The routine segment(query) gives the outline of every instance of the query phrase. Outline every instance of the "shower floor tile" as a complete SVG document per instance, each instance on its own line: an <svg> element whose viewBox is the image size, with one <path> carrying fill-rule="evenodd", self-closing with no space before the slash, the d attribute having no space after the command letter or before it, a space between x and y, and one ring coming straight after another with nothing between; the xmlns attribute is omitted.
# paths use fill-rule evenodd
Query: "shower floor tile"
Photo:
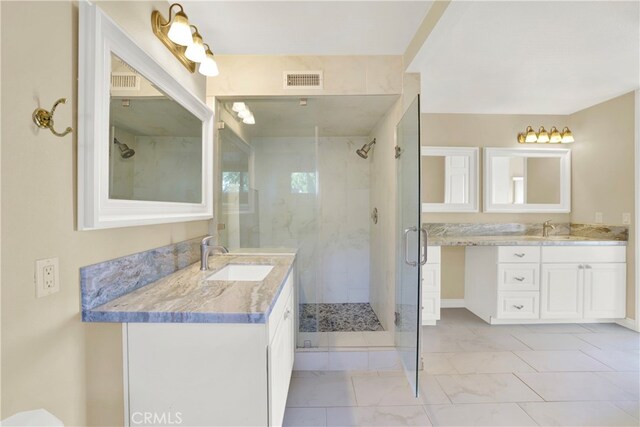
<svg viewBox="0 0 640 427"><path fill-rule="evenodd" d="M374 331L382 331L384 330L370 304L366 303L320 303L318 304L300 304L300 332L351 332Z"/></svg>

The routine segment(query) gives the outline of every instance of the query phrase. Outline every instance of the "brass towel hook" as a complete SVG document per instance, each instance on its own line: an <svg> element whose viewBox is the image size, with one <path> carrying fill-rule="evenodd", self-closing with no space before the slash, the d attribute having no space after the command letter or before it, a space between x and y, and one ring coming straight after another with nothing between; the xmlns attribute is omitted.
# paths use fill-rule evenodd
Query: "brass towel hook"
<svg viewBox="0 0 640 427"><path fill-rule="evenodd" d="M66 103L66 98L59 98L55 103L52 108L50 112L44 109L40 108L36 109L33 113L32 117L35 124L40 128L46 129L46 128L50 129L53 134L59 137L62 137L73 131L71 127L67 127L65 131L61 133L54 130L54 123L53 116L57 107L61 103Z"/></svg>

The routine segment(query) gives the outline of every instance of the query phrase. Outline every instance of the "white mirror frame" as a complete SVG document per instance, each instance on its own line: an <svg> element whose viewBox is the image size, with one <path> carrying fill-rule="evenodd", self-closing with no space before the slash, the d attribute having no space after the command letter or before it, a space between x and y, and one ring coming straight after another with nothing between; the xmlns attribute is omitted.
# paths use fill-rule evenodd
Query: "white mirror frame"
<svg viewBox="0 0 640 427"><path fill-rule="evenodd" d="M143 50L115 23L96 6L83 1L79 5L80 11L79 30L78 115L78 230L85 230L213 219L213 112L209 107L181 85L158 63ZM200 203L184 203L109 199L109 119L111 56L112 52L130 65L167 95L180 104L202 121L202 197Z"/></svg>
<svg viewBox="0 0 640 427"><path fill-rule="evenodd" d="M571 154L570 149L560 148L484 148L484 161L483 165L484 171L484 212L523 213L569 213L571 210ZM558 182L560 189L560 202L556 204L522 204L518 205L508 204L496 204L492 203L493 197L491 184L493 179L491 165L494 157L506 157L560 158L560 178Z"/></svg>
<svg viewBox="0 0 640 427"><path fill-rule="evenodd" d="M478 212L479 208L478 204L479 198L479 148L475 147L443 147L421 146L421 156L464 156L469 158L468 188L469 194L469 203L422 203L422 212L446 212L450 213L461 212Z"/></svg>

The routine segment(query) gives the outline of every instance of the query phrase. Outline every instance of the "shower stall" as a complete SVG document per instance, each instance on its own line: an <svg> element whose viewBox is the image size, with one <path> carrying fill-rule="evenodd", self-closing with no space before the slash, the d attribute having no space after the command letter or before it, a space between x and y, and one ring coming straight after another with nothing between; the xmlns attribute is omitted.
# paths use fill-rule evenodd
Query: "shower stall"
<svg viewBox="0 0 640 427"><path fill-rule="evenodd" d="M317 348L371 346L393 346L392 325L383 324L390 316L379 311L394 311L382 301L372 301L381 293L372 288L370 255L371 231L376 225L370 194L373 176L371 157L375 155L376 136L371 133L399 97L391 95L373 96L269 97L218 99L218 116L220 121L217 140L218 188L216 215L219 242L233 251L297 252L298 347ZM240 113L243 108L249 109L253 119L247 123Z"/></svg>

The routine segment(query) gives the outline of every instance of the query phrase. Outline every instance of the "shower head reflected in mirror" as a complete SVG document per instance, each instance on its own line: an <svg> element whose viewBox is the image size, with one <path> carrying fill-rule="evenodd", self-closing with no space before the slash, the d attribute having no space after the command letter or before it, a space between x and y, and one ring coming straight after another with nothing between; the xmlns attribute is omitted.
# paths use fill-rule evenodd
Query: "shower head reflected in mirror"
<svg viewBox="0 0 640 427"><path fill-rule="evenodd" d="M362 146L360 149L356 150L356 152L360 157L364 159L368 159L369 152L372 148L375 143L377 143L375 137L372 141Z"/></svg>
<svg viewBox="0 0 640 427"><path fill-rule="evenodd" d="M120 154L123 159L127 159L133 157L135 154L135 150L131 149L128 145L122 143L115 138L114 137L114 142L118 147L120 151Z"/></svg>

